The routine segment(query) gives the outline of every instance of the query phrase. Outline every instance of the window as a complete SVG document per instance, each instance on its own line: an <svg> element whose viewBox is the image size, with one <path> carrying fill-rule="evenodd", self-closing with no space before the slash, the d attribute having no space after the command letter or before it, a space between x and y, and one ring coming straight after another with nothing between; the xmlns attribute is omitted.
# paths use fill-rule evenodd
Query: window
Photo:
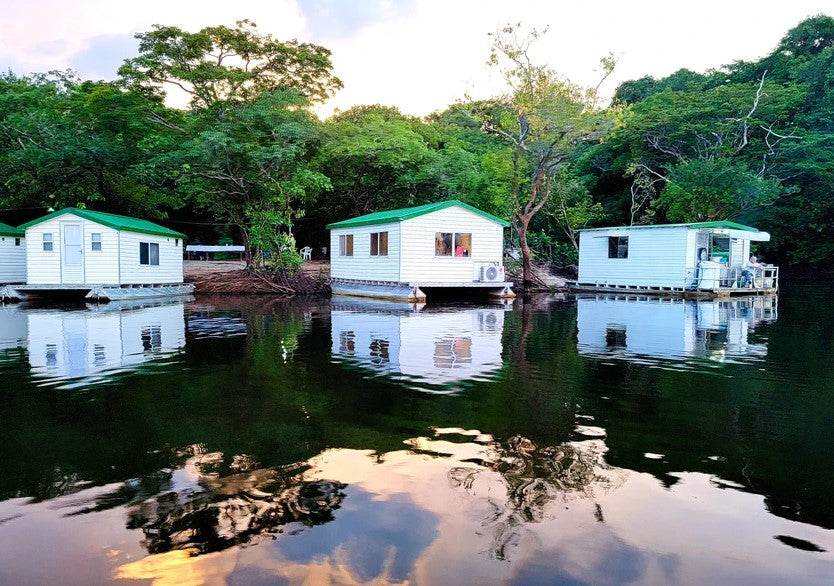
<svg viewBox="0 0 834 586"><path fill-rule="evenodd" d="M43 241L43 251L48 252L53 252L53 234L49 233L45 233L42 235Z"/></svg>
<svg viewBox="0 0 834 586"><path fill-rule="evenodd" d="M388 232L382 232L378 233L371 233L370 238L370 256L388 256Z"/></svg>
<svg viewBox="0 0 834 586"><path fill-rule="evenodd" d="M471 245L472 237L471 233L455 233L455 244L454 257L469 257L471 253Z"/></svg>
<svg viewBox="0 0 834 586"><path fill-rule="evenodd" d="M140 265L159 266L159 243L140 243Z"/></svg>
<svg viewBox="0 0 834 586"><path fill-rule="evenodd" d="M435 239L435 256L452 256L453 233L447 233L437 232Z"/></svg>
<svg viewBox="0 0 834 586"><path fill-rule="evenodd" d="M614 236L608 238L608 258L613 258L624 259L628 258L628 236Z"/></svg>
<svg viewBox="0 0 834 586"><path fill-rule="evenodd" d="M102 251L102 237L101 233L91 233L91 251Z"/></svg>
<svg viewBox="0 0 834 586"><path fill-rule="evenodd" d="M472 233L453 233L437 232L435 238L435 256L470 257L472 252Z"/></svg>
<svg viewBox="0 0 834 586"><path fill-rule="evenodd" d="M339 235L339 256L353 256L353 242L354 238L352 234L347 235Z"/></svg>
<svg viewBox="0 0 834 586"><path fill-rule="evenodd" d="M15 246L19 246L18 247L21 245L21 239L19 238L15 238Z"/></svg>

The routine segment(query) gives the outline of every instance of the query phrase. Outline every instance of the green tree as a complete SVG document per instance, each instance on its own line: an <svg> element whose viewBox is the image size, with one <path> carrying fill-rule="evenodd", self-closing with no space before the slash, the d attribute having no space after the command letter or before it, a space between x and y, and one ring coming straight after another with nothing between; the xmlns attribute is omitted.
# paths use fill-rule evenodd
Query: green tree
<svg viewBox="0 0 834 586"><path fill-rule="evenodd" d="M533 64L529 54L530 47L543 33L533 30L524 40L518 36L518 26L507 26L494 35L489 63L501 72L510 92L479 111L483 130L501 138L511 147L512 179L510 195L512 208L511 223L519 238L522 257L524 287L531 286L532 252L527 239L530 223L536 214L546 206L554 190L556 174L566 166L573 151L581 143L598 140L610 129L611 117L596 109L596 92L585 90L560 77L549 66ZM613 69L613 59L603 60L606 77Z"/></svg>
<svg viewBox="0 0 834 586"><path fill-rule="evenodd" d="M101 82L81 82L73 74L56 74L21 77L7 74L0 77L0 199L4 207L94 207L99 210L162 218L166 209L180 207L180 202L169 193L146 183L136 169L144 158L139 145L152 135L169 131L155 122L150 115L164 110L160 103L146 100L143 96L120 88L116 84Z"/></svg>
<svg viewBox="0 0 834 586"><path fill-rule="evenodd" d="M246 248L248 265L260 263L259 247L271 242L263 226L291 228L293 220L304 215L304 206L314 200L319 192L331 188L328 178L313 169L311 161L317 147L319 132L315 121L305 108L308 102L295 91L277 91L262 96L254 102L228 105L223 117L206 119L199 113L193 113L187 121L188 135L166 145L152 144L145 147L162 153L150 162L154 171L173 178L180 194L216 217L228 220L240 230Z"/></svg>
<svg viewBox="0 0 834 586"><path fill-rule="evenodd" d="M333 74L329 49L314 44L274 40L272 36L259 34L255 23L248 20L237 21L235 29L224 26L206 27L193 34L176 27L156 25L152 31L138 34L140 56L125 61L118 73L128 85L139 87L156 94L166 86L177 88L190 96L192 108L205 108L226 102L250 102L259 98L262 94L282 89L295 89L312 102L324 101L343 85Z"/></svg>

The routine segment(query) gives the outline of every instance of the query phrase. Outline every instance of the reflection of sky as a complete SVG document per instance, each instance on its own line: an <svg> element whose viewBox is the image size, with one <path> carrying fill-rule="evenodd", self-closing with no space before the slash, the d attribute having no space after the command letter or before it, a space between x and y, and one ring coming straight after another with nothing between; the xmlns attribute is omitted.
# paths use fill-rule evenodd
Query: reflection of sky
<svg viewBox="0 0 834 586"><path fill-rule="evenodd" d="M383 454L347 449L327 450L308 461L304 481L327 480L346 484L345 495L330 521L311 527L294 522L247 544L200 555L189 543L190 531L201 527L180 526L169 552L146 556L141 550L142 530L126 527L126 508L119 507L85 515L71 515L119 485L86 490L41 503L27 503L22 499L0 502L0 562L0 583L11 583L24 574L40 582L99 583L113 578L151 580L153 584L199 584L209 582L236 584L307 583L534 584L788 583L829 584L834 576L834 532L777 517L766 511L763 496L740 490L706 473L675 473L679 481L668 489L652 475L607 466L603 459L606 447L599 438L543 449L522 441L514 451L475 431L446 430L434 436L408 440L420 453L406 449ZM550 477L529 460L532 449L544 460L565 449L590 467L592 474L572 477L567 469ZM273 501L254 484L233 492L234 484L218 482L216 498L232 507L253 503L253 497ZM153 515L154 503L167 501L163 493L143 504L131 504ZM805 551L785 544L807 542L824 551ZM24 552L39 551L37 568ZM202 487L210 486L211 472L206 472ZM79 573L67 572L68 564L80 567ZM83 523L84 539L78 539L79 523ZM250 476L269 475L253 469Z"/></svg>
<svg viewBox="0 0 834 586"><path fill-rule="evenodd" d="M438 520L436 515L419 507L405 494L397 494L385 499L376 499L369 493L357 487L346 489L347 495L334 521L318 527L313 531L305 531L289 539L278 541L275 546L288 561L305 564L329 558L343 557L349 565L352 574L362 581L369 581L382 576L397 582L406 581L423 552L436 538Z"/></svg>

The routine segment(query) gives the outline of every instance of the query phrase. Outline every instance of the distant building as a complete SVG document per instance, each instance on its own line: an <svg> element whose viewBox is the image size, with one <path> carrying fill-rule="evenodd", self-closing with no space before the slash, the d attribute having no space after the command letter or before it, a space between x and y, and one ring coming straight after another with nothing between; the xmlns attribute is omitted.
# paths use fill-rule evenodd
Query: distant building
<svg viewBox="0 0 834 586"><path fill-rule="evenodd" d="M770 241L770 235L755 228L728 221L600 228L581 230L580 235L577 290L622 290L652 293L701 291L722 294L774 292L778 289L778 269L774 266L747 272L745 266L751 254L751 241Z"/></svg>
<svg viewBox="0 0 834 586"><path fill-rule="evenodd" d="M24 231L2 223L0 223L0 285L23 283L26 281L26 259L25 236Z"/></svg>
<svg viewBox="0 0 834 586"><path fill-rule="evenodd" d="M494 297L513 297L511 283L505 281L503 262L503 231L510 223L457 200L413 207L374 213L330 224L331 272L331 286L334 293L358 296L387 298L409 301L425 301L427 290L441 288L467 288L484 290Z"/></svg>
<svg viewBox="0 0 834 586"><path fill-rule="evenodd" d="M52 213L23 225L19 229L25 231L26 285L13 288L7 287L0 293L0 297L21 298L31 294L44 294L51 291L89 291L88 297L102 299L133 298L189 294L194 288L183 285L183 241L186 235L142 219L82 209L67 208ZM129 290L140 286L142 290Z"/></svg>

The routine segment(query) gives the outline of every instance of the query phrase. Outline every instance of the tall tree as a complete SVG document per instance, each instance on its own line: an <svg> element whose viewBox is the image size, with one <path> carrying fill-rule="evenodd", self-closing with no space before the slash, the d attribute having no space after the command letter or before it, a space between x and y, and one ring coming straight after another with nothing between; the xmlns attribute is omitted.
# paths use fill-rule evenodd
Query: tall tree
<svg viewBox="0 0 834 586"><path fill-rule="evenodd" d="M581 143L600 139L610 127L611 118L596 108L597 95L595 90L585 90L560 77L549 66L533 64L529 49L544 33L534 30L525 38L520 37L517 25L505 27L493 36L489 64L500 71L509 89L507 94L496 99L490 106L479 110L483 130L502 138L510 145L513 174L511 187L512 225L518 236L522 253L524 287L532 285L532 251L526 238L531 220L548 202L553 192L556 173L566 165L574 148ZM613 70L614 61L609 57L603 63L606 78Z"/></svg>
<svg viewBox="0 0 834 586"><path fill-rule="evenodd" d="M137 34L140 56L125 61L118 73L126 83L157 93L164 88L175 88L189 95L191 108L207 108L219 103L253 101L266 92L284 89L295 89L311 102L324 101L343 85L332 73L331 52L327 49L315 44L276 40L270 35L259 34L256 24L248 20L237 21L235 28L223 26L206 27L193 34L176 27L156 25L152 31Z"/></svg>

